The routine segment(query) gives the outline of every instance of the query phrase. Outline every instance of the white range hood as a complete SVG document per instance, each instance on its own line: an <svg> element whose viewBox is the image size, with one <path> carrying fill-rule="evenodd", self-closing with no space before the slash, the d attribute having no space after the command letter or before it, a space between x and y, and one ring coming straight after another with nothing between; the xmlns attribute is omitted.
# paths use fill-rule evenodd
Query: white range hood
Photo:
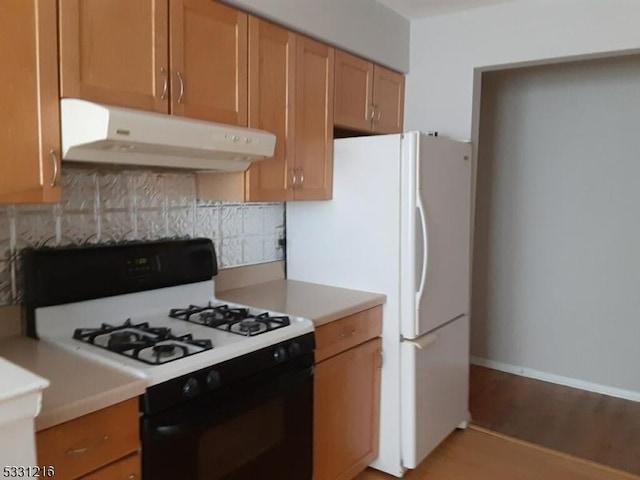
<svg viewBox="0 0 640 480"><path fill-rule="evenodd" d="M276 137L269 132L184 118L170 115L96 104L78 99L61 99L61 112L62 159L68 161L180 168L200 170L234 172L246 170L252 162L273 156Z"/></svg>

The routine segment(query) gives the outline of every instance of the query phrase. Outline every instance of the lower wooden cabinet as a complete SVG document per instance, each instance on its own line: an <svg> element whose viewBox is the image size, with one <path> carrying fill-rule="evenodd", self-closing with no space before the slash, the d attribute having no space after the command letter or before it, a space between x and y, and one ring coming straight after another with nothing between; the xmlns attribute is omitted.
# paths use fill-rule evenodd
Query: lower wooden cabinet
<svg viewBox="0 0 640 480"><path fill-rule="evenodd" d="M141 462L139 454L134 454L124 459L117 461L112 464L100 469L85 476L81 477L81 480L141 480Z"/></svg>
<svg viewBox="0 0 640 480"><path fill-rule="evenodd" d="M381 307L377 307L317 328L317 351L330 352L334 354L316 364L314 395L314 433L313 480L348 480L358 476L378 455L378 444L381 354L381 339L375 336L381 334ZM342 344L348 349L336 352L335 348Z"/></svg>
<svg viewBox="0 0 640 480"><path fill-rule="evenodd" d="M130 470L134 476L139 470L139 419L137 398L126 401L39 432L36 435L38 465L51 465L55 467L55 478L59 480L71 480L81 478L118 480L120 472ZM103 467L104 471L96 471ZM132 477L123 477L128 480Z"/></svg>

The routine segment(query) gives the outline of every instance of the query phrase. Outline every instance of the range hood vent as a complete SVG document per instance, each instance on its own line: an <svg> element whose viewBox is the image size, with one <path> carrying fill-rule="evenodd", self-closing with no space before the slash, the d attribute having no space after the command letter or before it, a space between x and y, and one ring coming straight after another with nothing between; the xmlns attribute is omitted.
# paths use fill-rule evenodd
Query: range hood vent
<svg viewBox="0 0 640 480"><path fill-rule="evenodd" d="M275 149L276 136L268 132L184 118L170 115L102 105L78 99L61 99L62 159L67 161L179 168L196 170L234 172L246 170L252 162L271 157Z"/></svg>

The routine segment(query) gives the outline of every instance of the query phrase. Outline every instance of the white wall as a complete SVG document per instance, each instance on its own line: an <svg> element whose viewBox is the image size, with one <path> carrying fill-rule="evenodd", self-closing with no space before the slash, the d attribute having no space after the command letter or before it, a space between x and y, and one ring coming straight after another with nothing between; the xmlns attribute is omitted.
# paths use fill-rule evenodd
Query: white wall
<svg viewBox="0 0 640 480"><path fill-rule="evenodd" d="M477 71L501 69L508 65L558 62L577 57L598 57L640 50L640 31L637 20L640 16L640 2L635 0L519 0L513 2L415 21L411 25L411 71L407 80L405 128L440 132L455 138L472 139L476 143L480 94L479 75L473 75ZM592 332L583 343L575 344L565 338L564 350L574 349L578 345L586 348L574 353L584 364L552 365L544 360L551 347L559 345L553 338L558 333L556 324L549 324L548 335L516 338L520 343L510 344L515 332L507 330L500 332L479 329L472 308L472 353L508 364L529 363L522 366L561 376L565 379L569 376L640 391L639 378L629 378L638 363L638 349L624 337L638 334L626 316L628 330L618 331L615 340L611 332L601 323L602 335L600 340ZM521 308L531 299L539 300L539 296L519 287L519 279L515 279L514 287L521 298L515 300L504 298L512 292L503 292L501 299L507 302L516 301ZM624 287L617 293L609 291L598 305L597 314L607 313L613 301L629 291ZM613 220L596 215L593 219L594 231L599 224L609 228ZM604 359L608 359L607 367L599 367L594 375L588 374L589 367ZM561 307L562 317L573 314L564 302ZM493 350L497 341L492 335L500 335L501 350ZM581 241L579 236L563 238L562 242ZM613 266L598 258L600 268L606 269ZM633 270L623 270L626 280L633 277ZM571 276L575 271L560 271L558 275ZM522 228L522 222L518 224L496 228ZM615 268L625 268L616 256ZM513 203L513 208L528 208L523 204ZM524 171L511 172L512 176L524 175ZM554 306L561 291L552 296ZM611 310L618 313L629 307L628 302L624 308ZM587 312L583 305L578 305L581 314ZM573 339L582 334L580 330L575 330ZM529 308L540 308L539 303L532 303ZM573 234L582 234L585 230L576 229ZM517 258L518 252L510 252L511 258ZM573 256L574 267L581 267ZM618 352L618 341L625 351ZM583 133L596 134L589 128ZM537 317L533 322L547 322ZM581 229L589 222L583 220ZM595 290L581 290L594 294ZM550 338L553 344L544 344Z"/></svg>
<svg viewBox="0 0 640 480"><path fill-rule="evenodd" d="M241 9L249 11L278 23L307 34L396 70L406 72L409 68L409 36L410 28L409 21L386 7L371 0L227 0L225 2Z"/></svg>
<svg viewBox="0 0 640 480"><path fill-rule="evenodd" d="M596 384L640 393L640 319L640 223L638 213L640 202L640 157L637 138L640 115L640 54L636 56L488 73L483 78L480 126L472 313L472 352L476 356Z"/></svg>
<svg viewBox="0 0 640 480"><path fill-rule="evenodd" d="M496 66L520 62L530 62L574 56L599 54L629 49L640 49L640 0L518 0L513 2L453 14L413 21L411 25L411 71L407 80L405 127L409 129L434 130L453 137L468 139L472 136L473 73L476 67Z"/></svg>

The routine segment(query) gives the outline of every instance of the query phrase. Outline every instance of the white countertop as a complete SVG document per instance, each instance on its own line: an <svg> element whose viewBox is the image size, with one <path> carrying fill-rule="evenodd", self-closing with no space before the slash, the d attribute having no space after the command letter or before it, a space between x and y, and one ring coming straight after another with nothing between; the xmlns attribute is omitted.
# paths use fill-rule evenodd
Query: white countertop
<svg viewBox="0 0 640 480"><path fill-rule="evenodd" d="M71 353L48 343L20 336L14 336L0 339L0 356L19 366L11 365L18 372L8 377L15 387L6 388L4 364L9 362L0 363L0 377L2 381L0 400L10 391L18 392L27 385L34 386L37 378L45 386L51 384L43 392L42 410L35 420L36 431L42 430L140 395L145 391L145 382L141 379ZM19 377L24 379L21 388Z"/></svg>
<svg viewBox="0 0 640 480"><path fill-rule="evenodd" d="M20 396L36 391L41 390L49 386L49 381L3 358L0 358L0 377L2 380L0 384L0 404Z"/></svg>
<svg viewBox="0 0 640 480"><path fill-rule="evenodd" d="M215 293L217 299L232 302L249 305L259 308L281 312L310 319L316 327L382 304L386 301L386 296L382 294L341 288L293 280L281 279Z"/></svg>

